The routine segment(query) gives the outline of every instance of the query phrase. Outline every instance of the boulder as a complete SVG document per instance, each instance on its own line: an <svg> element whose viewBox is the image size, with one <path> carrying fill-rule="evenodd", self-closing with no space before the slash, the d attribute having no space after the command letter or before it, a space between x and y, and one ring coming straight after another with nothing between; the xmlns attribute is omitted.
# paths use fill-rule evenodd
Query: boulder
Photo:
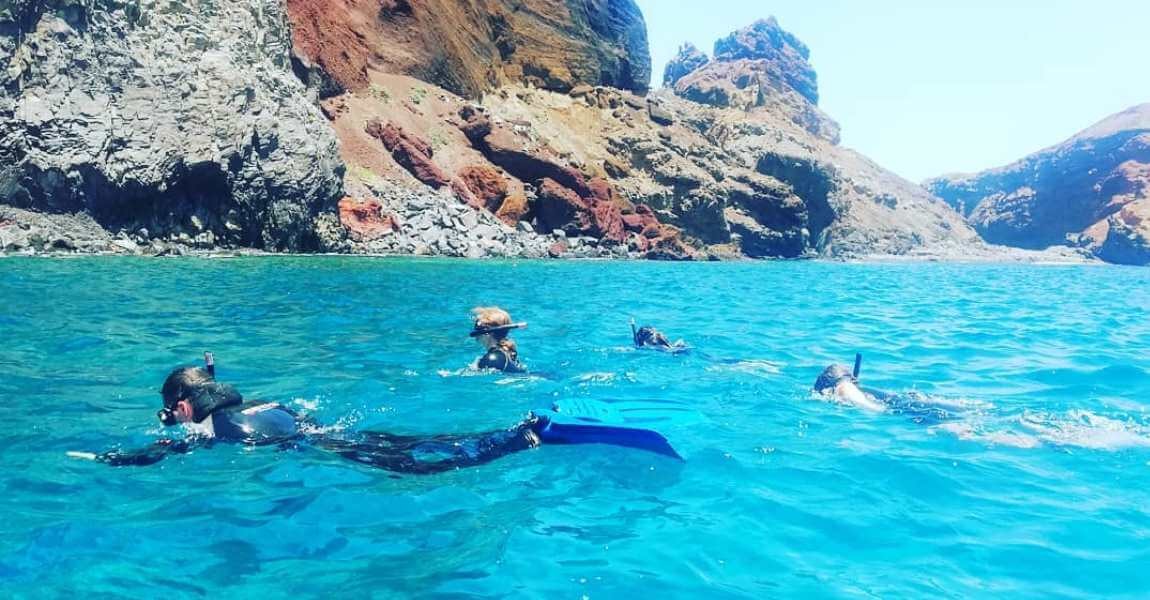
<svg viewBox="0 0 1150 600"><path fill-rule="evenodd" d="M433 150L427 142L416 136L405 131L400 127L391 123L384 125L376 118L365 123L365 132L378 139L391 154L394 160L421 182L437 189L450 185L451 181L447 176L431 159Z"/></svg>
<svg viewBox="0 0 1150 600"><path fill-rule="evenodd" d="M475 200L478 207L494 212L500 209L508 193L508 183L502 174L495 168L489 165L481 164L467 166L460 170L458 176Z"/></svg>
<svg viewBox="0 0 1150 600"><path fill-rule="evenodd" d="M366 199L345 197L338 202L338 210L340 223L353 240L361 242L373 241L395 231L397 227L394 217L384 214L383 207L379 201L373 198Z"/></svg>

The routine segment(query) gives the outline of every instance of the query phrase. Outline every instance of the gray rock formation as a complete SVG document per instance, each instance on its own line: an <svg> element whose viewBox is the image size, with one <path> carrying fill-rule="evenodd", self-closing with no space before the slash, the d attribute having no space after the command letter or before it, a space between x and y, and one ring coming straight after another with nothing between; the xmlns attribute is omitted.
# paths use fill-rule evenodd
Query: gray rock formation
<svg viewBox="0 0 1150 600"><path fill-rule="evenodd" d="M663 82L664 87L673 88L680 79L706 64L709 60L707 56L695 46L689 42L681 45L675 57L668 62L664 69Z"/></svg>
<svg viewBox="0 0 1150 600"><path fill-rule="evenodd" d="M1128 264L1150 264L1150 104L1143 104L1109 117L1060 144L1036 153L1007 166L970 175L952 175L929 180L924 185L965 216L987 241L1023 248L1038 249L1064 244L1086 247L1105 261Z"/></svg>
<svg viewBox="0 0 1150 600"><path fill-rule="evenodd" d="M290 66L291 36L281 0L22 0L0 9L0 203L44 212L88 214L108 230L147 231L156 236L210 234L217 244L296 250L315 248L314 218L340 194L343 170L333 133Z"/></svg>

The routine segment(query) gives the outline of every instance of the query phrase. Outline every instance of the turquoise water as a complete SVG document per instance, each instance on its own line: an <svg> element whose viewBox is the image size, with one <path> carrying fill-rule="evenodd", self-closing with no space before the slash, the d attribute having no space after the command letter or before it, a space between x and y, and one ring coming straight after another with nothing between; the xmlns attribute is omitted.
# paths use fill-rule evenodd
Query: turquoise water
<svg viewBox="0 0 1150 600"><path fill-rule="evenodd" d="M1117 267L786 263L692 264L557 262L473 262L339 258L155 259L0 259L0 452L0 591L5 596L112 595L193 597L222 592L235 595L529 597L1146 597L1150 586L1150 270ZM247 396L287 401L334 427L416 433L464 432L503 427L552 398L659 399L687 402L696 414L665 426L684 463L647 453L601 446L543 447L476 468L429 476L397 476L308 451L219 446L141 468L117 468L65 458L65 451L141 445L154 438L159 383L171 367L197 360L207 348L216 352L221 378L234 382ZM960 415L935 427L901 415L867 413L818 399L807 390L825 363L850 361L856 350L866 354L862 378L873 387L921 392ZM515 336L525 362L547 377L478 376L466 368L479 351L467 338L469 307L493 302L531 324ZM629 349L630 315L689 341L697 351L684 357Z"/></svg>

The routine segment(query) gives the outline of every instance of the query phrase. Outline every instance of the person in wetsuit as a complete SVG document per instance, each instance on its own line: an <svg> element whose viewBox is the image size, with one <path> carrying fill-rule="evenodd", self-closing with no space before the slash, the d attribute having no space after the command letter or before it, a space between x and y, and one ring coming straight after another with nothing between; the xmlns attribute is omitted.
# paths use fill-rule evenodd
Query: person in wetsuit
<svg viewBox="0 0 1150 600"><path fill-rule="evenodd" d="M634 319L631 319L631 326L634 346L637 348L652 348L672 352L685 350L687 348L685 343L681 340L672 343L663 333L651 326L647 325L637 328Z"/></svg>
<svg viewBox="0 0 1150 600"><path fill-rule="evenodd" d="M474 319L474 326L469 335L485 348L485 352L477 361L476 366L481 369L488 369L512 373L526 373L526 369L519 361L516 343L508 337L511 330L525 327L526 323L514 323L507 311L497 307L476 307L472 312Z"/></svg>
<svg viewBox="0 0 1150 600"><path fill-rule="evenodd" d="M831 364L820 373L813 386L813 391L843 404L848 404L873 412L887 412L908 416L917 423L935 424L952 419L955 415L953 411L961 406L934 401L917 392L896 393L860 386L857 375L861 362L861 355L857 355L854 371L842 364Z"/></svg>
<svg viewBox="0 0 1150 600"><path fill-rule="evenodd" d="M210 371L196 367L185 367L172 370L161 389L163 408L156 414L165 426L183 425L188 432L184 438L165 438L144 449L129 451L110 451L99 454L71 453L75 457L88 458L116 466L155 464L170 454L187 453L194 449L220 443L291 446L305 443L357 462L400 473L429 474L483 464L512 453L536 447L541 443L540 433L548 427L548 418L534 415L508 429L465 435L407 436L380 432L365 432L343 435L308 432L312 422L279 403L262 401L245 401L233 386L217 382Z"/></svg>

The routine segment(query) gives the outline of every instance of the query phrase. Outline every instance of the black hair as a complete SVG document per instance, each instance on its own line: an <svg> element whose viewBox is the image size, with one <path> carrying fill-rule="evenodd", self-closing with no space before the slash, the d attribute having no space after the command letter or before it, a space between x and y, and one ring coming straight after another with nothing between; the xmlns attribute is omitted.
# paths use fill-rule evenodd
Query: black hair
<svg viewBox="0 0 1150 600"><path fill-rule="evenodd" d="M242 396L232 385L217 383L207 370L197 367L181 367L173 370L166 379L160 391L163 398L165 408L172 409L181 400L188 400L193 409L192 421L199 423L209 416L214 410L242 404Z"/></svg>
<svg viewBox="0 0 1150 600"><path fill-rule="evenodd" d="M653 327L649 326L643 326L637 330L634 336L636 346L652 345L670 347L671 345L669 341L663 334Z"/></svg>

